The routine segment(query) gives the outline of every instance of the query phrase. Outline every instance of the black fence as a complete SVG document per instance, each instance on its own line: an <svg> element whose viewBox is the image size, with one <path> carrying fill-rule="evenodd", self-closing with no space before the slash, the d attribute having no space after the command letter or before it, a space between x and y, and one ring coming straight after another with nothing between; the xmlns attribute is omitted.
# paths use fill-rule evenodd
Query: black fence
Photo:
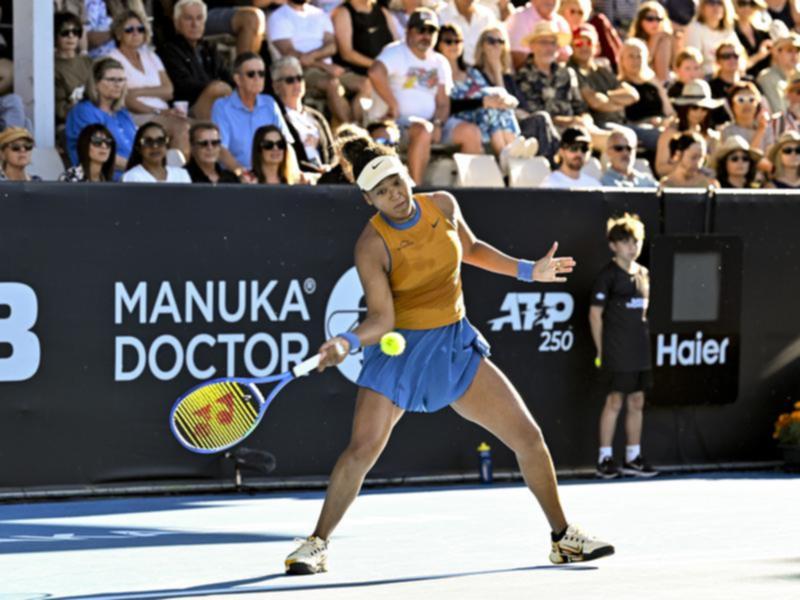
<svg viewBox="0 0 800 600"><path fill-rule="evenodd" d="M4 184L0 212L0 487L223 478L229 470L218 457L190 455L173 440L166 420L174 398L201 379L227 374L248 375L281 371L316 349L325 337L347 327L365 307L352 260L354 242L372 212L349 187L288 188L119 185ZM558 467L590 466L596 458L597 421L604 397L595 384L594 351L588 325L589 291L595 276L610 256L605 239L605 219L626 210L640 214L650 242L677 235L703 241L723 235L739 244L741 265L721 261L722 278L731 274L735 300L733 325L724 331L698 322L675 325L721 348L727 335L738 348L714 372L723 385L709 386L708 364L664 365L684 392L671 403L672 386L656 389L645 419L644 448L655 464L767 460L773 456L772 422L798 391L797 357L786 351L800 334L799 200L787 195L674 193L659 198L652 192L604 192L456 190L465 217L479 236L513 255L537 259L555 239L580 265L567 285L531 285L464 267L465 294L469 317L493 345L493 358L520 390L543 429ZM360 358L354 355L338 369L300 381L278 398L247 445L271 451L277 458L276 478L327 475L348 438ZM434 414L404 416L374 474L392 476L475 470L476 446L484 439L494 446L495 466L512 468L514 457L490 436L446 409ZM654 329L670 338L670 308L664 305ZM661 281L662 294L652 304L676 302L672 283ZM648 265L652 248L647 247L642 260Z"/></svg>

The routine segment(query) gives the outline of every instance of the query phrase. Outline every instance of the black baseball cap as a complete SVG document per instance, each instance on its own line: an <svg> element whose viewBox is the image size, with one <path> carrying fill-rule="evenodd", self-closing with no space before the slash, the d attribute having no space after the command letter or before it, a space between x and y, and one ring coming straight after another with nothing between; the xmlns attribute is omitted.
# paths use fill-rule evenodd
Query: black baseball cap
<svg viewBox="0 0 800 600"><path fill-rule="evenodd" d="M561 138L561 146L565 146L571 144L583 142L591 145L591 137L586 130L580 127L568 127L563 131Z"/></svg>
<svg viewBox="0 0 800 600"><path fill-rule="evenodd" d="M424 27L431 26L438 30L439 28L439 23L436 15L432 10L425 8L418 8L413 11L407 23L407 28L412 29L420 29Z"/></svg>

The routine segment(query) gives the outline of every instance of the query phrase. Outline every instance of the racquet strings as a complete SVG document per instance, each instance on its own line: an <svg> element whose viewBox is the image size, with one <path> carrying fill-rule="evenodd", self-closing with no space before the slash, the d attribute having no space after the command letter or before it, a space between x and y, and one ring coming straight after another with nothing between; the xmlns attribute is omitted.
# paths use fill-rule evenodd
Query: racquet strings
<svg viewBox="0 0 800 600"><path fill-rule="evenodd" d="M200 387L183 398L175 409L173 415L174 425L187 444L195 448L203 450L221 449L230 446L245 437L258 422L259 402L247 386L233 382L215 382Z"/></svg>

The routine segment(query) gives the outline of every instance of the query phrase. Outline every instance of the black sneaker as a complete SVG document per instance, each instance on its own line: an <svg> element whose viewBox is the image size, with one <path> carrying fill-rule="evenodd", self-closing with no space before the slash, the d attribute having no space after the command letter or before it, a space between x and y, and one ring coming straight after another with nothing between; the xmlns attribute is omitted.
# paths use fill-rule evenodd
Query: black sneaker
<svg viewBox="0 0 800 600"><path fill-rule="evenodd" d="M625 475L637 477L648 478L656 476L658 472L645 462L641 455L640 455L631 462L625 462L621 470L622 474Z"/></svg>
<svg viewBox="0 0 800 600"><path fill-rule="evenodd" d="M603 479L612 479L620 476L620 471L612 458L606 457L597 465L596 476Z"/></svg>

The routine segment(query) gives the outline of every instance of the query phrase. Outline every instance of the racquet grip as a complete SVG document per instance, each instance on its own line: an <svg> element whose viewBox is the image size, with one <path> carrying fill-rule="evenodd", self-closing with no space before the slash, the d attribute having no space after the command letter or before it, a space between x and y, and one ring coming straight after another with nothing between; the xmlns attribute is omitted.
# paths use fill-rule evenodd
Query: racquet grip
<svg viewBox="0 0 800 600"><path fill-rule="evenodd" d="M306 375L318 368L321 358L321 354L315 354L315 355L295 366L292 370L295 377L301 377Z"/></svg>

